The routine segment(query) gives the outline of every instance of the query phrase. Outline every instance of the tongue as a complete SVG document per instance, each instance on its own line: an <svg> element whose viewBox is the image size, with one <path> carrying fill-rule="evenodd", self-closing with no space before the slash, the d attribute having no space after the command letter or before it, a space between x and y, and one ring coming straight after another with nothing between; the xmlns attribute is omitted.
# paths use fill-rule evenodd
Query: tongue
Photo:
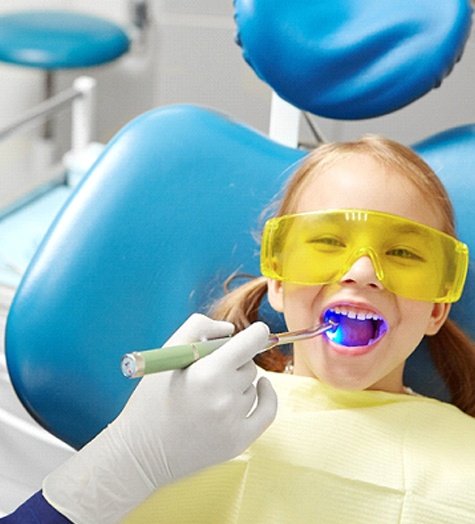
<svg viewBox="0 0 475 524"><path fill-rule="evenodd" d="M368 345L370 341L374 338L374 325L372 320L363 320L351 319L345 316L341 316L338 328L340 332L340 344L347 346L363 346Z"/></svg>
<svg viewBox="0 0 475 524"><path fill-rule="evenodd" d="M338 325L336 329L327 333L327 337L341 345L348 346L367 346L372 340L376 338L378 330L378 325L372 320L360 320L348 318L348 316L332 313L327 316L326 320L334 320Z"/></svg>

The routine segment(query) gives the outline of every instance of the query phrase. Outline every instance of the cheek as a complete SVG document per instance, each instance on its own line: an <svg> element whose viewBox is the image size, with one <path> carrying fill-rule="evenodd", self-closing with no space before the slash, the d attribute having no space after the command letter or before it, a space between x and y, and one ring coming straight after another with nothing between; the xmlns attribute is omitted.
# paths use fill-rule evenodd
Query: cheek
<svg viewBox="0 0 475 524"><path fill-rule="evenodd" d="M414 301L407 299L400 299L399 311L401 312L400 327L405 331L405 336L417 341L421 339L427 332L431 323L432 319L433 303Z"/></svg>
<svg viewBox="0 0 475 524"><path fill-rule="evenodd" d="M286 283L283 288L283 301L284 315L288 329L292 331L299 329L305 329L314 325L320 321L320 317L322 313L320 304L321 302L321 294L322 286L302 286L294 284Z"/></svg>

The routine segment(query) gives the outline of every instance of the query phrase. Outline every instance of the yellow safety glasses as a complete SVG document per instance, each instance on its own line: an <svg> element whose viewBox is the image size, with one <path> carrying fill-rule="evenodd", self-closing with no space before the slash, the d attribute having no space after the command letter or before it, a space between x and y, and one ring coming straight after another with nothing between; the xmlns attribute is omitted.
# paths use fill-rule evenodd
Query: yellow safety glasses
<svg viewBox="0 0 475 524"><path fill-rule="evenodd" d="M305 285L320 285L335 282L345 275L357 259L367 255L371 260L377 277L386 289L396 294L413 299L432 302L455 302L460 298L465 280L468 266L468 249L467 245L440 231L402 217L374 211L349 209L345 210L329 210L282 216L268 220L264 229L261 252L261 268L262 274L273 279Z"/></svg>

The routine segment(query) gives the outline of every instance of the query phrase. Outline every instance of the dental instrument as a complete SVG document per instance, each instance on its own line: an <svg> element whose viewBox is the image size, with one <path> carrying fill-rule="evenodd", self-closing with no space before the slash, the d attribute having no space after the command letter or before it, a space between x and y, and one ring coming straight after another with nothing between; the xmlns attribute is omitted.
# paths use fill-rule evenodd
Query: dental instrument
<svg viewBox="0 0 475 524"><path fill-rule="evenodd" d="M203 340L183 345L166 347L134 352L125 354L121 360L121 372L127 378L137 378L147 374L176 369L183 369L200 359L208 355L229 341L232 337L223 337L214 339ZM260 352L264 352L277 346L288 344L300 340L314 337L336 328L338 325L335 321L331 320L307 329L298 331L270 334L268 343Z"/></svg>

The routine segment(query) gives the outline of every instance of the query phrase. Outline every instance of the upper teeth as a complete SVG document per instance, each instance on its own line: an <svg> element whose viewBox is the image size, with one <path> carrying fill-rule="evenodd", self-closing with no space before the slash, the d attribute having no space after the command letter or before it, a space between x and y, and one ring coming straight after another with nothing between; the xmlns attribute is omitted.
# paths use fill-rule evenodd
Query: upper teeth
<svg viewBox="0 0 475 524"><path fill-rule="evenodd" d="M356 311L346 306L337 306L330 309L331 312L342 315L346 316L351 319L366 320L381 320L380 316L372 312Z"/></svg>

